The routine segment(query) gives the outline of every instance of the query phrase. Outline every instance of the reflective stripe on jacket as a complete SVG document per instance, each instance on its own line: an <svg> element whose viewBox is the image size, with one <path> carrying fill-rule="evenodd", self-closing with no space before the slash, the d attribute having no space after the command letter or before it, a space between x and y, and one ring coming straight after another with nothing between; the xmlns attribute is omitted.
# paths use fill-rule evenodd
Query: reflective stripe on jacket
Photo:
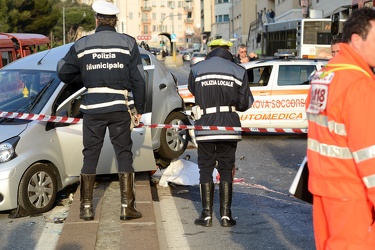
<svg viewBox="0 0 375 250"><path fill-rule="evenodd" d="M107 26L99 26L94 34L83 37L75 42L66 55L58 64L57 70L59 78L66 83L74 83L81 80L86 88L92 88L105 87L116 90L127 90L132 93L134 100L134 104L139 114L144 112L145 88L144 73L140 54L138 46L134 38L125 34L118 33L114 28ZM124 95L120 93L87 93L82 101L81 112L89 114L99 114L117 111L127 111Z"/></svg>
<svg viewBox="0 0 375 250"><path fill-rule="evenodd" d="M222 107L229 107L234 106L237 111L245 111L250 108L254 99L249 88L246 70L242 67L233 62L233 57L229 51L221 48L217 48L210 52L205 60L198 63L192 67L189 77L188 84L189 91L195 96L195 103L203 109L212 108L216 107L218 111ZM195 125L210 126L218 126L241 127L239 116L236 112L218 112L216 113L204 114L199 120L195 121ZM196 141L218 141L222 140L229 141L237 141L241 140L241 132L236 131L210 130L195 130Z"/></svg>
<svg viewBox="0 0 375 250"><path fill-rule="evenodd" d="M374 111L375 103L375 78L370 68L353 50L348 44L341 44L339 55L330 60L324 71L331 72L333 76L332 80L328 85L328 94L326 98L326 108L317 114L308 113L308 148L307 153L309 165L309 190L316 195L341 199L370 199L375 205L375 115ZM311 90L308 95L306 104L307 110L313 98L318 98Z"/></svg>

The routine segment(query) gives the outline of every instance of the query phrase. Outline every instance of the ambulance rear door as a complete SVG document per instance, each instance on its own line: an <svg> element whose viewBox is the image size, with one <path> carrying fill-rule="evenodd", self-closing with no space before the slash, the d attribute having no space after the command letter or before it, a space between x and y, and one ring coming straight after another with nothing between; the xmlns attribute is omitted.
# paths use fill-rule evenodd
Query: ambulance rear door
<svg viewBox="0 0 375 250"><path fill-rule="evenodd" d="M247 72L249 80L249 86L254 97L254 102L251 108L244 112L238 112L241 122L242 127L255 128L265 128L270 126L270 102L271 98L272 84L273 80L276 76L273 71L273 65L262 64L260 65L258 64L254 67L247 68Z"/></svg>
<svg viewBox="0 0 375 250"><path fill-rule="evenodd" d="M309 82L309 77L316 69L314 62L302 62L298 63L291 61L291 62L275 66L274 72L278 74L276 80L274 83L271 95L271 124L273 128L307 128L307 122L305 108L305 103L308 91L310 87Z"/></svg>

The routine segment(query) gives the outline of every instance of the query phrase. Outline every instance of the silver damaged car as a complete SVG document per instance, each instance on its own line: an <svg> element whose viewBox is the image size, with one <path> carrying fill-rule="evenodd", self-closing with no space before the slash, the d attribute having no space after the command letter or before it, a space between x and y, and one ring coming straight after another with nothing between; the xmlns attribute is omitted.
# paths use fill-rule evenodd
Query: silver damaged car
<svg viewBox="0 0 375 250"><path fill-rule="evenodd" d="M0 211L11 210L15 217L46 212L53 207L56 199L57 192L70 185L78 182L83 160L82 151L82 124L61 123L34 120L0 117ZM56 75L56 67L58 60L64 56L72 44L68 44L22 58L8 65L0 70L0 112L13 112L29 114L46 115L80 118L79 106L86 89L81 84L63 84ZM144 124L164 124L185 125L190 123L184 112L184 103L177 91L177 79L149 52L140 47L145 73L145 78L147 85L146 113L141 117ZM134 162L135 171L149 171L156 170L157 166L163 168L167 167L172 159L180 156L186 150L189 134L187 130L160 128L155 129L145 126L132 130ZM104 174L117 173L115 155L107 134L97 169L97 174Z"/></svg>

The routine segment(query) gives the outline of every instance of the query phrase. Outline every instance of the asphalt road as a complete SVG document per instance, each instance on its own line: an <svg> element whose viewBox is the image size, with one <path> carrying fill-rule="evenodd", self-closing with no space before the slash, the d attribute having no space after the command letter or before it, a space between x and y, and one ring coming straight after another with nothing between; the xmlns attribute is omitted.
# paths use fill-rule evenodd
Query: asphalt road
<svg viewBox="0 0 375 250"><path fill-rule="evenodd" d="M219 196L217 184L215 189L214 208L215 217L212 228L197 227L194 223L194 219L198 217L201 209L199 186L171 185L167 187L162 187L158 184L159 204L156 210L160 231L161 249L247 249L304 250L315 249L311 215L312 209L310 204L300 201L289 195L288 190L306 151L306 135L286 134L259 134L254 133L245 135L242 141L238 145L236 160L236 177L244 181L235 183L233 198L232 212L237 221L237 226L230 228L221 228L219 221ZM0 212L0 249L54 249L69 209L69 191L60 194L59 204L49 212L38 216L13 219L8 217L9 212ZM180 68L170 69L183 80L179 83L185 84L189 67L185 65ZM181 157L189 155L192 163L197 164L196 148L189 148Z"/></svg>
<svg viewBox="0 0 375 250"><path fill-rule="evenodd" d="M244 136L244 140L238 144L236 165L237 169L235 177L244 180L234 184L232 212L237 221L237 226L230 228L221 228L219 220L219 199L218 186L216 184L214 202L214 219L212 228L197 227L194 223L194 219L198 217L201 209L199 186L185 186L173 185L169 187L162 187L158 186L158 190L161 207L161 217L164 227L168 249L259 249L272 249L279 250L302 249L306 250L315 249L311 215L312 211L311 205L296 199L289 194L288 190L298 168L303 159L306 149L306 136L290 134L255 134ZM191 155L190 161L196 163L196 148L186 150L185 154Z"/></svg>

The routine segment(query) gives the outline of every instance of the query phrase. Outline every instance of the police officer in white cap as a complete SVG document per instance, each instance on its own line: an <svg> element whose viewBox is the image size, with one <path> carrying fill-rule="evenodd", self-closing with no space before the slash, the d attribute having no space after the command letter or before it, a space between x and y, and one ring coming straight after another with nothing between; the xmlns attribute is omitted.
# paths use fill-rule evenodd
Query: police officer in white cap
<svg viewBox="0 0 375 250"><path fill-rule="evenodd" d="M138 113L138 120L144 111L145 101L145 82L143 76L143 68L140 53L135 39L128 35L116 32L115 28L119 9L111 3L104 1L95 1L92 6L95 14L97 28L94 34L83 37L75 42L63 59L59 61L57 68L59 79L68 84L82 83L88 90L79 109L83 114L83 155L84 159L81 171L81 197L80 218L86 220L94 220L94 213L92 203L93 190L97 165L107 128L117 157L121 197L121 204L120 219L125 220L139 218L143 216L135 207L135 200L134 177L131 132L130 126L131 120L125 100L127 98L126 91L132 92L135 107Z"/></svg>

